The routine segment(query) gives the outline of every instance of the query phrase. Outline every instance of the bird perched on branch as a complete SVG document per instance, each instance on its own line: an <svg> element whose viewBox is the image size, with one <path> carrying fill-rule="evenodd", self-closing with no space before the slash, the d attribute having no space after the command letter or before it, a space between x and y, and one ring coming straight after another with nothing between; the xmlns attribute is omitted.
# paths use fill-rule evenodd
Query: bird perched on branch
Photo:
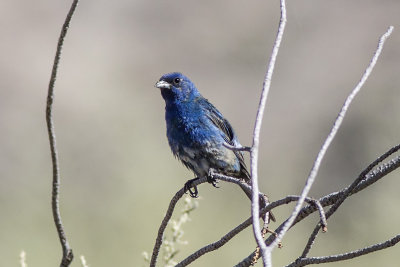
<svg viewBox="0 0 400 267"><path fill-rule="evenodd" d="M201 95L195 86L187 77L180 73L175 72L163 75L155 85L161 92L166 104L165 111L165 116L167 128L167 136L170 147L174 155L188 168L193 171L197 178L188 181L185 185L185 190L188 190L192 197L197 197L198 193L197 187L190 184L196 179L207 176L208 182L217 188L216 179L209 173L213 171L242 179L249 184L250 176L245 164L242 152L233 150L226 147L229 146L237 147L241 146L235 133L231 125L215 107L206 99Z"/></svg>

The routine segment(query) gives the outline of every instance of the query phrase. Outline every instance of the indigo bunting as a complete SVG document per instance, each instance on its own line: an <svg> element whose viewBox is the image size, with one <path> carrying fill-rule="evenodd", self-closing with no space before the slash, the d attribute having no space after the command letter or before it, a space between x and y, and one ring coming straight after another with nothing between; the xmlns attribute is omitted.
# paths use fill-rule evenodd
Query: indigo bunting
<svg viewBox="0 0 400 267"><path fill-rule="evenodd" d="M206 99L202 96L195 86L187 77L180 73L175 72L163 75L156 84L155 86L160 89L161 94L165 101L165 117L167 129L167 136L170 147L174 155L189 169L193 171L197 178L188 181L185 185L185 191L188 191L192 197L197 197L198 191L196 187L191 187L191 182L200 177L207 176L208 182L212 184L216 187L216 180L210 175L210 171L214 171L239 178L248 183L250 182L250 176L245 164L242 152L238 151L234 151L226 147L224 143L236 147L240 146L238 139L231 125L217 109ZM190 189L194 188L194 192Z"/></svg>

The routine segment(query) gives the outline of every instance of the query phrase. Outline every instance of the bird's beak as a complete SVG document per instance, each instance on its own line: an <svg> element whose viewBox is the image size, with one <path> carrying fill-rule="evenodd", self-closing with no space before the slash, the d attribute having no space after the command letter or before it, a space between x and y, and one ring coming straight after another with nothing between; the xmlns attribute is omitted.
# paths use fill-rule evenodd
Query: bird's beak
<svg viewBox="0 0 400 267"><path fill-rule="evenodd" d="M155 87L162 89L169 89L171 88L171 84L167 83L169 82L164 81L160 80L162 81L158 81L155 85Z"/></svg>

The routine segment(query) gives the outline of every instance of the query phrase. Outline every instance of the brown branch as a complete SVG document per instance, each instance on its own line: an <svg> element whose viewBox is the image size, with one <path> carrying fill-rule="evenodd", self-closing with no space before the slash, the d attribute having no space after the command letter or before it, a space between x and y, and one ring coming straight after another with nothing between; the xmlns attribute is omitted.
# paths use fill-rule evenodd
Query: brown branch
<svg viewBox="0 0 400 267"><path fill-rule="evenodd" d="M52 115L52 109L54 97L54 87L57 75L57 72L64 40L68 30L69 25L79 0L74 0L64 22L58 41L57 48L48 89L46 112L46 119L49 138L52 162L53 170L52 193L52 211L55 224L59 237L63 252L63 255L60 266L65 267L69 266L73 259L73 254L68 242L62 222L59 207L59 195L60 179L58 159L58 155L56 145L56 139Z"/></svg>

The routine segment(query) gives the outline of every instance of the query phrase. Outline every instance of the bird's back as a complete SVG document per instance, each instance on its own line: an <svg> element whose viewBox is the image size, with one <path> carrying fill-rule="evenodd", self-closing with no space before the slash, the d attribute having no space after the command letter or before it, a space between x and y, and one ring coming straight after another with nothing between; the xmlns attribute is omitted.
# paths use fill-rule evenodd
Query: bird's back
<svg viewBox="0 0 400 267"><path fill-rule="evenodd" d="M167 135L172 152L182 161L184 165L190 169L198 176L203 176L207 175L210 168L222 173L238 177L248 181L250 176L245 165L242 153L238 151L233 151L225 147L224 143L236 146L240 145L233 129L230 124L214 106L201 96L199 96L189 102L177 101L170 103L166 107Z"/></svg>

